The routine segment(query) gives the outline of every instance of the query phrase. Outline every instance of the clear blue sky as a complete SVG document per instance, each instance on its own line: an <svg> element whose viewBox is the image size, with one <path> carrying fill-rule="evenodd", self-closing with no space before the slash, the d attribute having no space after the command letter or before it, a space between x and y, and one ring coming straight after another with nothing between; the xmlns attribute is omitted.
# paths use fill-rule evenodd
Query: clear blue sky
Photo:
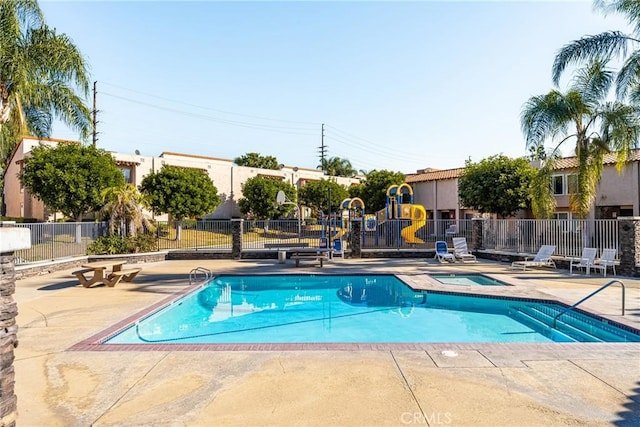
<svg viewBox="0 0 640 427"><path fill-rule="evenodd" d="M427 167L443 169L461 167L469 157L473 162L500 153L514 157L527 154L519 122L521 108L528 98L551 90L551 67L556 51L563 45L582 36L612 29L629 31L624 19L592 11L591 1L487 2L225 2L103 1L63 2L40 0L48 24L70 37L88 59L92 80L98 81L99 146L111 151L159 155L163 150L231 159L251 151L274 156L285 165L314 168L319 164L318 149L321 143L321 123L325 123L326 155L349 159L357 170L386 169L408 173ZM57 124L52 137L76 139L74 133Z"/></svg>

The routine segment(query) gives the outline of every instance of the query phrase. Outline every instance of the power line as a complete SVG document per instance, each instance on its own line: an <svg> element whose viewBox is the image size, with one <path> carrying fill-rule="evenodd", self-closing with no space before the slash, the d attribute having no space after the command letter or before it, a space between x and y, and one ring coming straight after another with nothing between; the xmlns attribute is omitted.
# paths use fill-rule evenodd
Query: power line
<svg viewBox="0 0 640 427"><path fill-rule="evenodd" d="M170 102L207 110L214 111L226 114L262 120L299 124L305 124L317 126L319 124L315 122L296 121L279 119L260 116L251 115L227 111L185 102L155 95L106 82L102 82L102 83L124 90L140 94L154 98L164 100Z"/></svg>
<svg viewBox="0 0 640 427"><path fill-rule="evenodd" d="M218 118L201 114L179 110L174 108L166 107L124 97L106 92L102 92L103 95L144 106L170 112L183 115L189 117L236 126L248 128L275 132L300 135L316 135L316 133L304 132L296 132L299 131L311 131L311 128L297 128L276 126L259 124Z"/></svg>

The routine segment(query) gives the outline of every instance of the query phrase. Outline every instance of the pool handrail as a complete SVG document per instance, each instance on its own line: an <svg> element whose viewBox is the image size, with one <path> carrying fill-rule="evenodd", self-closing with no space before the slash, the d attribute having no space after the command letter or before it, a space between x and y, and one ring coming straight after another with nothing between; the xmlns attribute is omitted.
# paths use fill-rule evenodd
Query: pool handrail
<svg viewBox="0 0 640 427"><path fill-rule="evenodd" d="M212 271L206 268L202 267L196 267L190 271L189 278L189 284L192 285L195 279L196 281L199 272L204 274L204 281L208 281L211 277L212 275Z"/></svg>
<svg viewBox="0 0 640 427"><path fill-rule="evenodd" d="M572 310L580 304L593 296L611 285L618 282L621 286L622 292L622 316L626 315L625 314L625 287L623 283L619 280L611 280L593 292L571 306L565 309L558 314L553 318L553 328L556 328L557 323L557 319L562 315Z"/></svg>

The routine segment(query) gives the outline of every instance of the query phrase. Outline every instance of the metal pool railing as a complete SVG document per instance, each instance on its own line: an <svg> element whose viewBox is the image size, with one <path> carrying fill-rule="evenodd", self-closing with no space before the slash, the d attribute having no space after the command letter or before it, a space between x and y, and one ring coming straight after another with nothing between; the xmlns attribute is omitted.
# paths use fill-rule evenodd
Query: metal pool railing
<svg viewBox="0 0 640 427"><path fill-rule="evenodd" d="M177 239L178 233L178 229L175 223L163 222L157 222L156 236L157 240L158 250L175 249L210 249L222 251L231 251L232 245L232 232L231 221L227 220L203 220L199 221L191 220L182 221L179 240Z"/></svg>
<svg viewBox="0 0 640 427"><path fill-rule="evenodd" d="M60 259L62 258L86 255L87 246L101 236L108 235L108 226L106 222L68 222L66 223L17 223L11 226L30 229L31 238L31 248L16 251L14 255L17 265L22 264Z"/></svg>

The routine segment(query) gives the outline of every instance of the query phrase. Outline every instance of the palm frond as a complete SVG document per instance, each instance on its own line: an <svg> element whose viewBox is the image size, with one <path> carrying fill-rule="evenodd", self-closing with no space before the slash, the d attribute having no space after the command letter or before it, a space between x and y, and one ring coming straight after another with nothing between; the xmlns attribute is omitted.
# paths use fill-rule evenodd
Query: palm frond
<svg viewBox="0 0 640 427"><path fill-rule="evenodd" d="M591 106L595 106L605 99L610 90L615 77L614 72L606 68L606 64L599 60L594 60L585 67L576 70L570 86L570 91L579 94L582 99L581 103L583 102Z"/></svg>
<svg viewBox="0 0 640 427"><path fill-rule="evenodd" d="M32 60L30 69L35 72L44 80L62 81L75 86L86 96L89 92L89 79L85 61L78 49L65 34L57 34L55 30L45 26L28 30L26 39L30 41L25 47L27 51L27 57Z"/></svg>
<svg viewBox="0 0 640 427"><path fill-rule="evenodd" d="M636 42L640 41L619 31L610 31L599 34L585 36L566 45L560 49L555 58L552 68L552 79L554 84L557 85L563 72L567 66L598 59L607 63L614 55L620 55L625 56L627 51L627 45L631 42Z"/></svg>
<svg viewBox="0 0 640 427"><path fill-rule="evenodd" d="M627 96L634 86L638 86L640 83L640 50L636 50L626 59L616 78L616 96L619 101L623 101Z"/></svg>
<svg viewBox="0 0 640 427"><path fill-rule="evenodd" d="M535 218L544 219L550 218L555 211L556 205L556 200L551 191L551 177L556 158L551 157L544 162L532 179L530 188L532 212Z"/></svg>
<svg viewBox="0 0 640 427"><path fill-rule="evenodd" d="M546 94L531 97L524 105L521 115L521 127L525 137L527 147L539 145L549 138L554 138L558 135L567 135L568 130L568 126L571 121L575 109L567 101L564 95L557 91L553 90Z"/></svg>
<svg viewBox="0 0 640 427"><path fill-rule="evenodd" d="M620 170L631 153L632 150L638 148L640 141L640 109L636 106L623 104L616 102L604 104L599 114L601 121L601 132L609 150L617 152L617 168Z"/></svg>
<svg viewBox="0 0 640 427"><path fill-rule="evenodd" d="M626 17L628 23L634 27L634 34L640 34L640 3L636 0L594 0L594 9L601 10L606 16L610 13L617 13Z"/></svg>
<svg viewBox="0 0 640 427"><path fill-rule="evenodd" d="M597 185L600 180L604 166L603 157L608 150L604 142L594 139L588 147L578 153L577 191L570 194L570 208L582 218L586 217L595 199Z"/></svg>

